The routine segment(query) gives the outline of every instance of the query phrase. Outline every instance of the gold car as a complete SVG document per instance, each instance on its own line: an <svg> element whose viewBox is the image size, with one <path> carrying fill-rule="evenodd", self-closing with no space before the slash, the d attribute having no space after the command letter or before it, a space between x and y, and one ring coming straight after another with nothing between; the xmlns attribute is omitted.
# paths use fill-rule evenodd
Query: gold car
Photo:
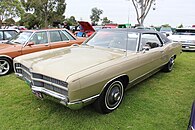
<svg viewBox="0 0 195 130"><path fill-rule="evenodd" d="M165 71L170 72L173 68L175 59L181 52L181 43L172 42L159 32L149 30L129 29L102 29L94 34L81 45L76 45L68 47L39 52L21 56L14 59L14 66L16 75L22 77L29 85L35 95L41 98L46 97L45 95L51 96L59 100L63 104L72 109L78 109L88 104L93 103L98 112L103 113L108 113L116 109L121 103L124 96L124 91L130 87L150 76L156 72L162 69Z"/></svg>

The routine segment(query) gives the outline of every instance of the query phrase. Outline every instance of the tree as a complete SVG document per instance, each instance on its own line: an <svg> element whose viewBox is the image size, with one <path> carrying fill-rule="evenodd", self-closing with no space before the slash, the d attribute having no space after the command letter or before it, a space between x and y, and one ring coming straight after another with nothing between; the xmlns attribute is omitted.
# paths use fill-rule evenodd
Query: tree
<svg viewBox="0 0 195 130"><path fill-rule="evenodd" d="M105 16L102 20L102 25L109 24L110 23L114 23L106 17Z"/></svg>
<svg viewBox="0 0 195 130"><path fill-rule="evenodd" d="M40 24L39 21L39 20L36 16L36 15L29 13L25 13L21 18L21 20L17 22L19 22L19 25L25 26L26 28L31 29Z"/></svg>
<svg viewBox="0 0 195 130"><path fill-rule="evenodd" d="M0 0L0 29L2 25L2 22L6 19L10 18L19 17L24 13L24 11L19 0Z"/></svg>
<svg viewBox="0 0 195 130"><path fill-rule="evenodd" d="M181 24L177 27L179 28L183 28L183 24Z"/></svg>
<svg viewBox="0 0 195 130"><path fill-rule="evenodd" d="M15 24L15 20L12 18L7 18L9 19L5 19L4 21L8 27L9 26L10 26Z"/></svg>
<svg viewBox="0 0 195 130"><path fill-rule="evenodd" d="M74 16L69 17L71 18L66 18L65 21L66 21L68 25L72 26L76 26L78 24Z"/></svg>
<svg viewBox="0 0 195 130"><path fill-rule="evenodd" d="M139 25L143 26L144 21L146 17L150 10L153 3L155 4L155 0L132 0L132 2L135 8L137 17L137 21ZM154 10L156 9L154 8L153 8Z"/></svg>
<svg viewBox="0 0 195 130"><path fill-rule="evenodd" d="M63 21L65 17L64 15L66 7L66 5L65 0L32 0L21 0L22 3L26 10L27 11L33 11L36 16L38 17L42 27L43 27L47 28L49 24L50 25L54 23L53 22L59 21Z"/></svg>
<svg viewBox="0 0 195 130"><path fill-rule="evenodd" d="M160 25L163 27L172 27L168 24L162 24L164 25Z"/></svg>
<svg viewBox="0 0 195 130"><path fill-rule="evenodd" d="M99 9L95 7L94 9L93 7L91 11L92 15L90 17L92 24L96 25L99 21L100 19L100 15L103 14L103 10Z"/></svg>

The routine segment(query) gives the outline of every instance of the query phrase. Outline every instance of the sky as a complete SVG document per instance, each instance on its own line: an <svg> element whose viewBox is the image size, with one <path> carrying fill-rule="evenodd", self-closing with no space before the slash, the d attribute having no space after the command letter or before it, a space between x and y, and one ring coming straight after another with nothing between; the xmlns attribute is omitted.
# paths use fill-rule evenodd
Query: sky
<svg viewBox="0 0 195 130"><path fill-rule="evenodd" d="M90 22L91 9L95 7L99 9L103 10L103 14L100 16L101 18L106 17L115 23L121 24L128 23L128 21L133 25L137 23L136 18L136 13L131 0L130 1L126 0L66 0L67 6L65 13L66 18L71 16L75 16L76 20L81 20ZM152 7L144 22L145 27L146 26L160 26L164 24L168 24L172 26L172 27L176 27L182 24L184 25L184 27L195 25L195 0L156 0L156 5L151 6L157 8L153 11Z"/></svg>

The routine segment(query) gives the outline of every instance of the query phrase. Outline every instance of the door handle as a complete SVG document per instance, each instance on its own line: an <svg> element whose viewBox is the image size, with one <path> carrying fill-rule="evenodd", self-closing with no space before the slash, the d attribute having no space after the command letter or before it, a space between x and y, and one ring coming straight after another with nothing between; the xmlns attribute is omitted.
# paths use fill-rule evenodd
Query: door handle
<svg viewBox="0 0 195 130"><path fill-rule="evenodd" d="M45 46L49 46L49 44L45 44Z"/></svg>

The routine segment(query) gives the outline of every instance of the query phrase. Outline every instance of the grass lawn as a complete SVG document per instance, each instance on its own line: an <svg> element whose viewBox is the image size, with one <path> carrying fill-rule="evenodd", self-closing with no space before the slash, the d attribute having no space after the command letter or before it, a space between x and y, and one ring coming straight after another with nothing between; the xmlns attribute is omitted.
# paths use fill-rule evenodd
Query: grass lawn
<svg viewBox="0 0 195 130"><path fill-rule="evenodd" d="M39 129L43 130L47 129L58 130L56 129L78 130L124 130L128 129L137 130L185 130L188 124L192 103L195 98L195 52L185 52L176 59L174 70L170 73L159 72L153 76L125 92L125 97L119 108L115 111L106 115L102 115L98 113L90 106L88 106L80 110L75 111L67 108L60 104L50 100L39 100L32 94L30 88L26 85L24 81L17 79L14 74L12 74L6 76L0 77L0 129L6 130L9 129Z"/></svg>

